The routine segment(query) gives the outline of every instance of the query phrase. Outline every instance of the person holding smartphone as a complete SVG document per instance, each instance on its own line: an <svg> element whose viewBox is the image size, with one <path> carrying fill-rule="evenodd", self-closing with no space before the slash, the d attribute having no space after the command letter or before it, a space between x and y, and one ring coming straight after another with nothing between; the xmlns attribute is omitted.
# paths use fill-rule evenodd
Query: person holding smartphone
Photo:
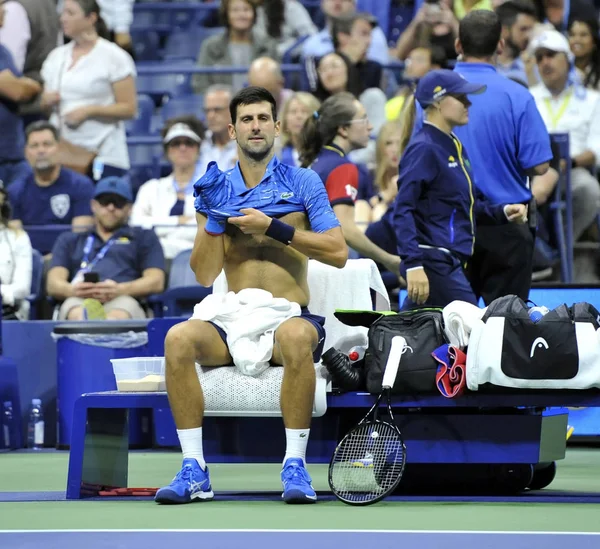
<svg viewBox="0 0 600 549"><path fill-rule="evenodd" d="M116 177L110 177L102 180L97 184L91 206L94 217L94 227L91 231L62 233L53 247L51 264L47 277L47 294L62 302L59 313L59 320L110 319L115 320L142 319L146 317L141 301L150 294L163 292L165 277L165 263L162 248L154 231L127 225L131 210L132 195L128 180Z"/></svg>
<svg viewBox="0 0 600 549"><path fill-rule="evenodd" d="M469 120L469 95L484 93L486 86L469 82L454 71L436 70L430 72L419 81L414 98L426 112L427 120L410 142L400 161L398 183L399 187L393 209L393 225L395 230L398 253L401 259L400 273L406 279L408 295L402 306L403 310L421 306L444 307L456 299L477 305L477 300L463 271L474 249L476 217L482 221L524 223L527 218L527 208L523 203L493 206L483 200L476 190L469 158L460 141L452 131L454 127L465 125ZM412 97L408 106L413 120L415 104ZM410 135L414 129L407 123L402 130Z"/></svg>

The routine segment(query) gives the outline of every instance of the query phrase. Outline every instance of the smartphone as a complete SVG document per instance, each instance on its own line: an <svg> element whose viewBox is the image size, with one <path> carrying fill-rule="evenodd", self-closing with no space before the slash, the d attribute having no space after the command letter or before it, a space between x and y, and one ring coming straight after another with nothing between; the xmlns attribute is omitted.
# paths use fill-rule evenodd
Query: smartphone
<svg viewBox="0 0 600 549"><path fill-rule="evenodd" d="M84 282L89 283L98 283L99 281L99 274L96 272L88 272L84 273L84 279L83 277Z"/></svg>

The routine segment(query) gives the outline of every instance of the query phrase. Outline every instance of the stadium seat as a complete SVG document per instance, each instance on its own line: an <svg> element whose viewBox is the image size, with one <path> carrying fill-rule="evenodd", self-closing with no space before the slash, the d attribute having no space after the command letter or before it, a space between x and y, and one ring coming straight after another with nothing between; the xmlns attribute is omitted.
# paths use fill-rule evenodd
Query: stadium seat
<svg viewBox="0 0 600 549"><path fill-rule="evenodd" d="M31 242L32 248L42 254L46 254L50 253L55 242L62 232L69 231L71 230L71 225L38 225L34 226L25 226L24 229L27 232Z"/></svg>
<svg viewBox="0 0 600 549"><path fill-rule="evenodd" d="M158 163L163 154L162 144L158 141L155 143L142 143L128 142L128 149L131 167L150 166L158 165Z"/></svg>
<svg viewBox="0 0 600 549"><path fill-rule="evenodd" d="M191 78L189 74L178 74L174 73L170 74L164 74L139 74L137 78L137 90L139 94L145 94L151 96L156 104L160 104L165 96L174 97L192 94L191 82Z"/></svg>
<svg viewBox="0 0 600 549"><path fill-rule="evenodd" d="M223 32L225 27L198 27L191 30L177 30L172 32L168 37L165 45L164 58L166 60L196 59L198 55L202 42L207 38Z"/></svg>
<svg viewBox="0 0 600 549"><path fill-rule="evenodd" d="M189 263L192 250L183 250L173 259L170 270L167 290L159 297L162 304L163 315L166 317L183 316L191 316L194 306L201 301L208 295L212 293L212 287L208 288L201 286L197 281Z"/></svg>
<svg viewBox="0 0 600 549"><path fill-rule="evenodd" d="M139 94L137 98L138 102L138 111L136 119L126 121L125 125L126 129L127 135L146 135L150 133L152 117L155 106L153 99L149 95Z"/></svg>
<svg viewBox="0 0 600 549"><path fill-rule="evenodd" d="M135 53L135 58L137 62L150 61L155 61L160 59L160 35L155 31L133 28L131 32L133 48Z"/></svg>
<svg viewBox="0 0 600 549"><path fill-rule="evenodd" d="M177 97L171 99L164 104L161 110L161 117L163 122L171 118L186 115L194 115L201 120L205 119L203 108L203 95L190 95L188 96Z"/></svg>
<svg viewBox="0 0 600 549"><path fill-rule="evenodd" d="M153 144L139 143L128 143L128 149L131 167L129 173L134 200L140 186L147 181L160 176L160 163L163 153L162 143L158 142Z"/></svg>

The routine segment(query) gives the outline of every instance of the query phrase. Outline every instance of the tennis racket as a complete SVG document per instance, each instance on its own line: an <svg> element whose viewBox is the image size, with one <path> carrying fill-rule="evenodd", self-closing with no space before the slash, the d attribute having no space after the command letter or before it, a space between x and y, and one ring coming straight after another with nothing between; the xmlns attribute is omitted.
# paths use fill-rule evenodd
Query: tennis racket
<svg viewBox="0 0 600 549"><path fill-rule="evenodd" d="M406 347L406 339L401 336L395 336L392 340L391 348L385 368L382 384L382 390L375 403L365 416L339 443L329 464L329 486L336 497L343 502L352 505L368 505L378 502L394 491L402 478L406 457L406 449L400 432L395 423L391 406L391 389L394 384L402 355ZM388 422L379 418L380 403L385 396L387 403Z"/></svg>

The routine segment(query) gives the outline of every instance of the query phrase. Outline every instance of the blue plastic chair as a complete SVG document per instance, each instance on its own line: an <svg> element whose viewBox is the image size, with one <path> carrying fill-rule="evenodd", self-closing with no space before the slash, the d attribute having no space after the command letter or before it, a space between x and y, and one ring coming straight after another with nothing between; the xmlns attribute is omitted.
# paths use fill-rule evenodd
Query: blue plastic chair
<svg viewBox="0 0 600 549"><path fill-rule="evenodd" d="M44 262L42 254L37 249L32 249L32 274L30 295L27 298L30 304L29 320L37 320L37 305L42 293L42 286Z"/></svg>
<svg viewBox="0 0 600 549"><path fill-rule="evenodd" d="M71 224L66 225L45 225L25 226L24 229L27 233L30 239L32 247L34 250L42 254L50 253L56 240L62 232L71 231Z"/></svg>
<svg viewBox="0 0 600 549"><path fill-rule="evenodd" d="M205 117L203 107L203 96L199 94L200 95L191 95L173 98L166 102L161 109L161 113L162 121L165 122L171 118L186 115L193 115L204 121Z"/></svg>
<svg viewBox="0 0 600 549"><path fill-rule="evenodd" d="M189 263L192 250L183 250L173 259L170 270L167 289L162 295L153 297L150 302L162 302L162 312L165 317L182 316L191 316L194 306L212 293L212 287L208 288L201 286L196 280L195 275L190 267Z"/></svg>
<svg viewBox="0 0 600 549"><path fill-rule="evenodd" d="M560 177L549 206L552 212L561 263L561 274L562 282L571 283L573 279L573 219L572 204L570 155L568 134L550 134L551 139L558 147L561 160L565 159L566 168L560 171Z"/></svg>
<svg viewBox="0 0 600 549"><path fill-rule="evenodd" d="M202 42L207 38L224 32L224 27L198 27L191 30L176 30L169 35L166 42L163 55L165 60L196 59L199 53Z"/></svg>
<svg viewBox="0 0 600 549"><path fill-rule="evenodd" d="M135 28L131 30L132 42L137 62L144 61L156 61L160 60L160 35L155 31Z"/></svg>
<svg viewBox="0 0 600 549"><path fill-rule="evenodd" d="M139 94L137 98L138 102L138 111L136 119L126 121L125 126L127 135L146 135L150 133L152 117L155 107L154 101L149 95Z"/></svg>
<svg viewBox="0 0 600 549"><path fill-rule="evenodd" d="M172 98L192 94L190 74L140 74L137 78L137 90L139 94L145 94L151 96L156 104L160 104L165 96Z"/></svg>

